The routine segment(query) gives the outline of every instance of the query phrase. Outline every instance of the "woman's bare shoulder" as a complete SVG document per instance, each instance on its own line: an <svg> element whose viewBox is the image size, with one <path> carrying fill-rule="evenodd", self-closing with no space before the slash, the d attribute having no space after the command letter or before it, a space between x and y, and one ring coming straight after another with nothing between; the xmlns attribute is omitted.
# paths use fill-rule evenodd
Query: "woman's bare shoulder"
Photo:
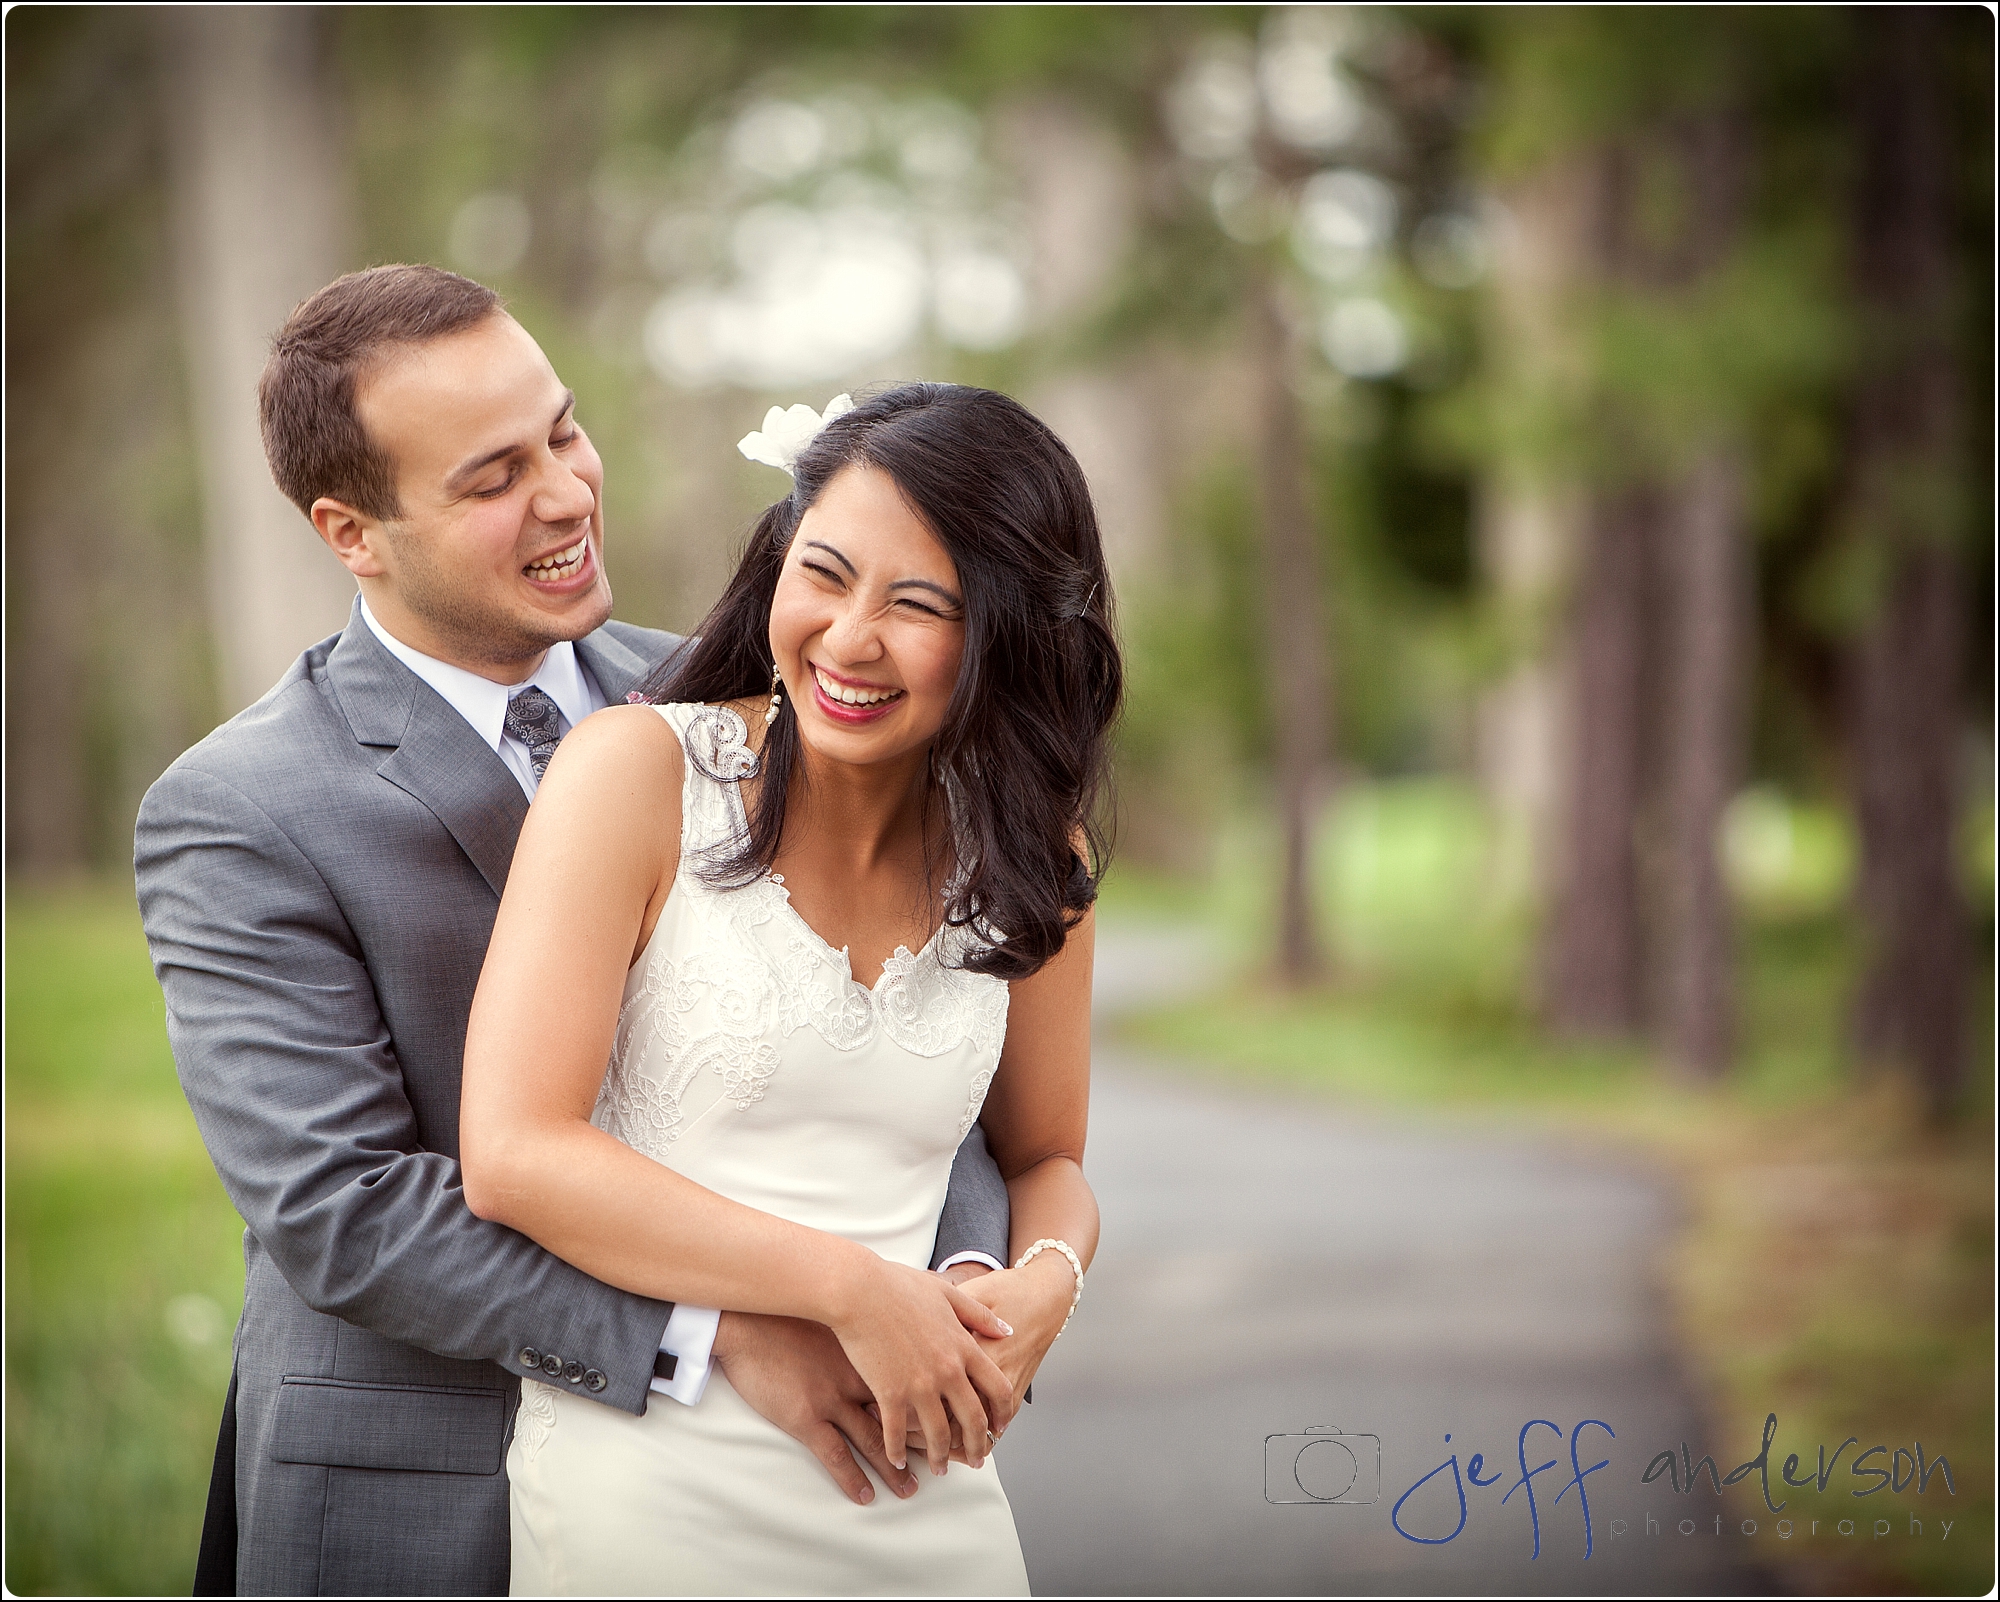
<svg viewBox="0 0 2000 1602"><path fill-rule="evenodd" d="M656 708L645 705L610 706L585 719L563 738L550 763L536 797L536 810L570 810L582 804L594 812L634 804L652 809L665 805L678 812L684 758L678 735Z"/></svg>

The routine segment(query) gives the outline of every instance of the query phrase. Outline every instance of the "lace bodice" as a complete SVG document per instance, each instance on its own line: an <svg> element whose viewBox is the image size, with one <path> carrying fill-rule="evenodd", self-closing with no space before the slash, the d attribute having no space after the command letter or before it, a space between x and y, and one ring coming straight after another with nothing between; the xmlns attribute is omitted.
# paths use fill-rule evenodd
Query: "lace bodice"
<svg viewBox="0 0 2000 1602"><path fill-rule="evenodd" d="M793 909L782 881L771 875L737 889L717 890L699 877L702 855L740 837L746 825L737 783L757 770L741 716L727 708L672 704L657 708L679 735L686 757L680 868L654 933L628 977L611 1059L593 1116L596 1125L656 1160L750 1205L858 1239L897 1261L927 1262L954 1150L977 1118L1004 1042L1008 995L1006 982L957 967L964 936L943 928L916 954L899 947L872 988L854 980L846 952L833 950Z"/></svg>

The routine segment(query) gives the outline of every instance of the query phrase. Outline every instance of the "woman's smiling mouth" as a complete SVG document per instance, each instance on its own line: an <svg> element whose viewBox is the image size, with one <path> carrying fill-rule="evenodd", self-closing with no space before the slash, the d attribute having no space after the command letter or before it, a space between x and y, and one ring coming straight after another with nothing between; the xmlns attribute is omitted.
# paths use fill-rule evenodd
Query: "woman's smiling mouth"
<svg viewBox="0 0 2000 1602"><path fill-rule="evenodd" d="M816 693L815 700L821 711L831 718L849 724L871 721L884 715L903 699L905 692L897 688L849 683L839 680L814 664L807 663L813 675Z"/></svg>

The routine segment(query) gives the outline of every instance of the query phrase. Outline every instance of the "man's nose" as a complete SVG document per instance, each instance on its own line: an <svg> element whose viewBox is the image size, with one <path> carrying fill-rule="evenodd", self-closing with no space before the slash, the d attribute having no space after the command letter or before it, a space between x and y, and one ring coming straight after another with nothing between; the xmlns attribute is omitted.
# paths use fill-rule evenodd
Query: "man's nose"
<svg viewBox="0 0 2000 1602"><path fill-rule="evenodd" d="M531 505L532 514L541 522L553 525L575 522L587 517L595 509L596 495L591 485L562 461L555 461L549 465Z"/></svg>

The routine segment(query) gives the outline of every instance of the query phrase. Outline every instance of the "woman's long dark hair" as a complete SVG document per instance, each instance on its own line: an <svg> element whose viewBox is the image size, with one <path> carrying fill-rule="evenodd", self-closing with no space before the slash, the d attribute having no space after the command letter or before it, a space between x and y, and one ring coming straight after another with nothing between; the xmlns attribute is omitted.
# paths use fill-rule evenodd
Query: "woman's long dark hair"
<svg viewBox="0 0 2000 1602"><path fill-rule="evenodd" d="M1122 703L1123 673L1098 525L1085 477L1059 438L1017 402L992 390L911 382L867 399L822 429L796 460L793 493L765 510L722 597L702 624L696 646L661 668L643 687L653 701L714 703L769 694L771 679L769 624L775 585L801 518L842 468L866 463L891 477L956 565L965 605L965 646L958 679L932 752L931 773L957 866L944 918L973 936L963 967L1010 980L1029 977L1061 950L1069 930L1093 902L1109 849L1097 812L1106 781L1108 733ZM796 716L788 703L767 732L747 838L701 870L712 883L740 886L763 874L776 858L800 749ZM1087 839L1088 862L1073 849L1079 831Z"/></svg>

